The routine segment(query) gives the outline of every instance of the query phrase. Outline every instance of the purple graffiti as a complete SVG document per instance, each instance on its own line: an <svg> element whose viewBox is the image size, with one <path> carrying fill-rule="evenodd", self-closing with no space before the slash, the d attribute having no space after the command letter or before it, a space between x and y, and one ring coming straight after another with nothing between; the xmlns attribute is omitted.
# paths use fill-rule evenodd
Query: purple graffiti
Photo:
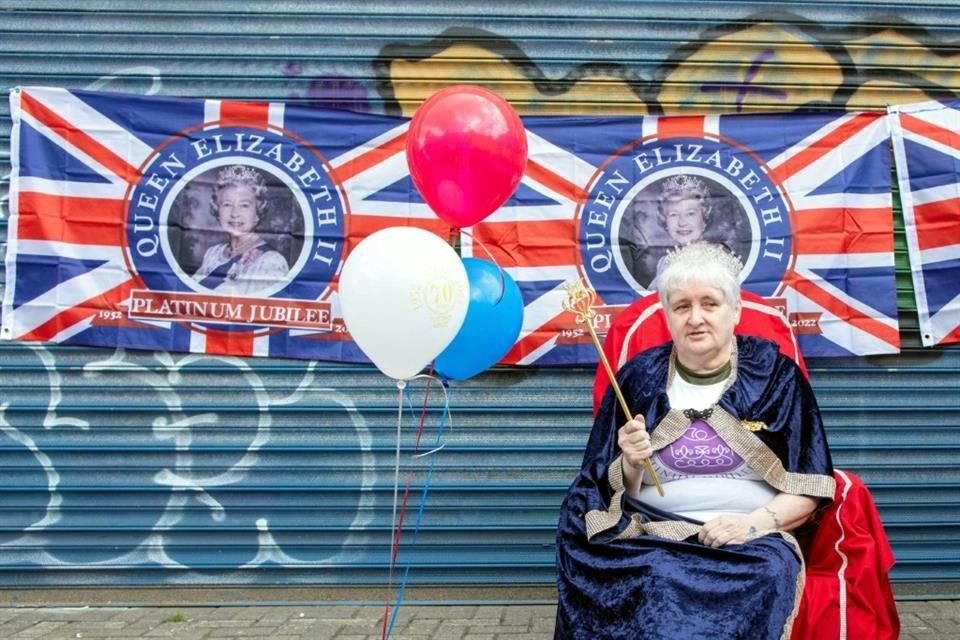
<svg viewBox="0 0 960 640"><path fill-rule="evenodd" d="M303 74L304 68L302 64L294 62L291 62L284 65L281 70L284 76L291 77L295 77L299 76Z"/></svg>
<svg viewBox="0 0 960 640"><path fill-rule="evenodd" d="M359 112L369 112L371 107L367 88L361 83L349 77L333 75L309 77L305 92L295 91L290 93L288 97L306 106L316 108L323 108L344 109ZM284 65L280 71L287 77L299 77L305 72L302 64L290 62Z"/></svg>
<svg viewBox="0 0 960 640"><path fill-rule="evenodd" d="M751 93L782 99L787 97L786 91L751 84L758 74L762 65L776 57L776 52L772 49L766 49L752 60L744 75L744 83L705 84L701 86L701 90L706 93L710 93L737 89L737 96L736 100L737 112L741 112L746 96Z"/></svg>

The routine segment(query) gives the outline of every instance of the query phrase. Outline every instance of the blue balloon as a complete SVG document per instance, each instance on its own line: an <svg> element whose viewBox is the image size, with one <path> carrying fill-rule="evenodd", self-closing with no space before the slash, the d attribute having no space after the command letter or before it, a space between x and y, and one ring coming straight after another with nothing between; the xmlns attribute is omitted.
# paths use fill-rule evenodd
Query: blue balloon
<svg viewBox="0 0 960 640"><path fill-rule="evenodd" d="M465 380L485 370L496 363L510 350L520 333L523 317L523 301L518 286L508 274L490 261L474 258L464 258L463 262L468 276L470 297L465 320L455 338L435 360L435 369L443 377L453 380Z"/></svg>

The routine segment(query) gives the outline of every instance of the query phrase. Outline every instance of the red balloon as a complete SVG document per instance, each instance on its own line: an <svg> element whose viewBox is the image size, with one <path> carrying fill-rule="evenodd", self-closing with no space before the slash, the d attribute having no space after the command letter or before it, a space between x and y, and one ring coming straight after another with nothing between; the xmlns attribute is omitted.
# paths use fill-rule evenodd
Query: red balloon
<svg viewBox="0 0 960 640"><path fill-rule="evenodd" d="M406 154L414 184L425 201L440 218L457 228L470 226L484 219L502 205L515 191L525 170L527 159L527 145L524 127L517 113L502 97L479 86L459 85L439 90L422 104L411 121L407 139Z"/></svg>

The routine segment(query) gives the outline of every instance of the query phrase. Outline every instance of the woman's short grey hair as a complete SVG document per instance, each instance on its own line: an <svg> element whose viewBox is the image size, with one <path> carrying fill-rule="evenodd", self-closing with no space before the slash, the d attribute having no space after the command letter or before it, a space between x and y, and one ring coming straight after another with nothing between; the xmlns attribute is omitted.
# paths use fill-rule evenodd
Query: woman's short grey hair
<svg viewBox="0 0 960 640"><path fill-rule="evenodd" d="M704 243L692 243L669 252L664 261L664 266L658 278L658 290L662 304L667 307L669 294L679 288L695 282L705 284L721 290L729 304L735 305L740 299L739 275L742 269L742 264L738 258L719 245Z"/></svg>

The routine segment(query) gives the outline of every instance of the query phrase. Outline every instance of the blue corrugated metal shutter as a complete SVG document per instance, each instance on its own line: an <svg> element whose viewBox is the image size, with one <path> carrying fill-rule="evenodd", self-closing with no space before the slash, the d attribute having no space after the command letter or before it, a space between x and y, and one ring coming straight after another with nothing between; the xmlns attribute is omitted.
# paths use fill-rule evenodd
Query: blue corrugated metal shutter
<svg viewBox="0 0 960 640"><path fill-rule="evenodd" d="M452 82L484 83L509 97L523 113L721 112L794 109L802 105L864 108L954 94L960 79L942 41L952 42L960 10L951 4L820 2L604 2L289 2L255 3L174 0L161 6L125 0L92 0L74 8L60 1L3 1L3 86L47 85L172 95L279 100L409 115L423 97ZM392 508L396 389L376 371L363 367L0 343L0 586L167 584L383 584L387 578ZM400 557L415 584L553 585L553 530L560 498L576 471L589 427L591 370L552 369L495 370L453 388L454 423L438 456L420 536L405 539ZM960 431L960 350L920 349L902 233L897 244L904 350L899 356L809 363L838 465L860 474L874 492L899 560L893 577L903 585L960 584ZM406 459L400 483L413 473L407 523L414 521L429 460ZM0 128L4 175L9 172L9 114L4 103ZM434 388L425 442L432 442L439 404ZM409 454L417 425L406 422L404 447Z"/></svg>

